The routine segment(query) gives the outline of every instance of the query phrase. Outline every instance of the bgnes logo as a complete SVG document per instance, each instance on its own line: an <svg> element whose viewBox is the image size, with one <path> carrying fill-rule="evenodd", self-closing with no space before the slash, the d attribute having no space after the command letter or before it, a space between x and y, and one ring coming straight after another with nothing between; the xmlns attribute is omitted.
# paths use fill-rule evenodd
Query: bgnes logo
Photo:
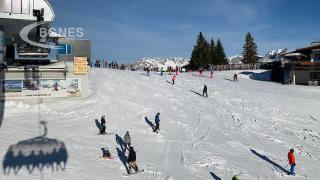
<svg viewBox="0 0 320 180"><path fill-rule="evenodd" d="M79 27L77 28L73 27L65 28L49 28L49 29L42 27L40 27L39 32L40 38L41 38L39 42L36 42L29 39L29 34L33 29L50 22L46 22L44 21L42 22L36 22L24 27L20 32L20 38L27 43L31 45L43 48L58 49L65 48L60 46L52 44L45 44L46 40L49 35L56 35L60 37L73 38L82 38L84 35L84 29Z"/></svg>

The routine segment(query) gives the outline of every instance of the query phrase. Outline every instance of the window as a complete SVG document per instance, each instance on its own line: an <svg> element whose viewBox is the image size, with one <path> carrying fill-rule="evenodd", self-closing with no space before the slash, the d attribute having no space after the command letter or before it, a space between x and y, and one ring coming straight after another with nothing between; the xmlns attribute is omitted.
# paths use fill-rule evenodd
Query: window
<svg viewBox="0 0 320 180"><path fill-rule="evenodd" d="M30 0L0 0L0 12L5 12L19 14L30 14Z"/></svg>
<svg viewBox="0 0 320 180"><path fill-rule="evenodd" d="M0 0L0 12L11 12L11 0Z"/></svg>
<svg viewBox="0 0 320 180"><path fill-rule="evenodd" d="M12 0L12 13L21 14L22 10L21 11L22 7L22 0Z"/></svg>
<svg viewBox="0 0 320 180"><path fill-rule="evenodd" d="M30 14L30 0L22 0L22 14Z"/></svg>
<svg viewBox="0 0 320 180"><path fill-rule="evenodd" d="M314 50L313 53L315 63L316 62L320 62L320 50L318 49L319 50Z"/></svg>
<svg viewBox="0 0 320 180"><path fill-rule="evenodd" d="M320 72L310 72L310 79L313 80L320 80Z"/></svg>

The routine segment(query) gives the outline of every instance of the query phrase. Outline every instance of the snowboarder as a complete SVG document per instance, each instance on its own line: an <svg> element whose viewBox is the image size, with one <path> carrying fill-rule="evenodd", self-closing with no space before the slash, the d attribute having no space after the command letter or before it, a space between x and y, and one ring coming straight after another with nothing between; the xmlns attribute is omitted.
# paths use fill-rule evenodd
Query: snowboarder
<svg viewBox="0 0 320 180"><path fill-rule="evenodd" d="M290 174L288 175L295 175L295 174L294 170L296 165L295 162L294 149L290 149L290 151L288 153L288 160L291 167L290 170Z"/></svg>
<svg viewBox="0 0 320 180"><path fill-rule="evenodd" d="M136 172L137 174L139 171L138 167L136 163L136 152L135 152L133 147L130 147L128 158L129 170L129 174L132 174L132 167Z"/></svg>
<svg viewBox="0 0 320 180"><path fill-rule="evenodd" d="M100 134L105 134L106 127L105 123L106 125L105 115L102 115L100 123L101 125Z"/></svg>
<svg viewBox="0 0 320 180"><path fill-rule="evenodd" d="M129 132L130 131L126 131L126 133L123 139L124 139L124 151L125 153L126 149L128 149L128 151L131 146L131 138Z"/></svg>
<svg viewBox="0 0 320 180"><path fill-rule="evenodd" d="M207 91L207 87L204 83L203 94L203 98L206 94L206 97L208 97Z"/></svg>
<svg viewBox="0 0 320 180"><path fill-rule="evenodd" d="M176 76L175 74L172 79L172 84L174 85L175 84Z"/></svg>
<svg viewBox="0 0 320 180"><path fill-rule="evenodd" d="M160 113L158 112L155 117L155 122L156 126L155 127L154 132L158 132L156 131L161 129L159 127L160 125Z"/></svg>
<svg viewBox="0 0 320 180"><path fill-rule="evenodd" d="M237 74L234 74L233 78L234 82L237 81L238 82Z"/></svg>
<svg viewBox="0 0 320 180"><path fill-rule="evenodd" d="M238 175L234 175L236 176L233 176L232 180L240 180Z"/></svg>
<svg viewBox="0 0 320 180"><path fill-rule="evenodd" d="M103 158L107 159L107 158L111 159L112 157L111 158L111 154L108 149L109 148L104 147L106 148L101 148L101 149L103 153L102 159Z"/></svg>

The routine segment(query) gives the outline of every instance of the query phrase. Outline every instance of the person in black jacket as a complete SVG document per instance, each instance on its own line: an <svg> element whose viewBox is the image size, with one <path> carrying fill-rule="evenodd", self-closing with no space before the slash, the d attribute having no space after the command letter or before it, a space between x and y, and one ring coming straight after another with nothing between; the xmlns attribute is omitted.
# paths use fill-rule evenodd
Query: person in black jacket
<svg viewBox="0 0 320 180"><path fill-rule="evenodd" d="M135 152L133 147L130 147L128 158L129 170L129 174L133 173L132 172L131 168L132 170L132 168L137 172L135 173L139 172L138 165L137 167L136 160L136 152Z"/></svg>
<svg viewBox="0 0 320 180"><path fill-rule="evenodd" d="M105 115L102 115L100 124L101 124L100 134L104 134L106 129L106 125L104 124L106 124Z"/></svg>
<svg viewBox="0 0 320 180"><path fill-rule="evenodd" d="M203 94L203 96L207 95L205 96L208 97L207 91L207 87L204 83Z"/></svg>

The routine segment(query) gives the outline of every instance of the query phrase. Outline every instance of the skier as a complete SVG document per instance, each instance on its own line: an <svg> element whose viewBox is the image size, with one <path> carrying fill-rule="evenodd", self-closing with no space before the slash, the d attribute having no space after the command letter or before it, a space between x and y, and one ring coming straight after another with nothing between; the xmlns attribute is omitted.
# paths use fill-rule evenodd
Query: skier
<svg viewBox="0 0 320 180"><path fill-rule="evenodd" d="M291 167L290 170L290 174L288 175L295 175L294 170L296 165L295 162L294 149L290 149L290 151L288 153L288 160Z"/></svg>
<svg viewBox="0 0 320 180"><path fill-rule="evenodd" d="M175 84L176 76L175 74L172 79L172 84L174 85Z"/></svg>
<svg viewBox="0 0 320 180"><path fill-rule="evenodd" d="M163 70L164 72L163 67L161 67L160 72L161 76L163 76Z"/></svg>
<svg viewBox="0 0 320 180"><path fill-rule="evenodd" d="M131 171L132 167L136 172L137 173L139 172L138 165L137 167L136 160L136 152L135 152L133 147L130 147L128 158L129 170L129 174L132 174L132 169Z"/></svg>
<svg viewBox="0 0 320 180"><path fill-rule="evenodd" d="M131 146L131 138L129 132L130 131L126 131L126 133L124 137L124 145L125 149L124 147L124 151L125 153L127 148L128 149L128 151Z"/></svg>
<svg viewBox="0 0 320 180"><path fill-rule="evenodd" d="M105 115L102 115L100 123L101 125L100 134L105 134L106 127L105 123L106 125Z"/></svg>
<svg viewBox="0 0 320 180"><path fill-rule="evenodd" d="M210 75L211 73L210 78L213 78L213 70L211 70L211 71Z"/></svg>
<svg viewBox="0 0 320 180"><path fill-rule="evenodd" d="M206 97L208 97L207 91L207 87L204 83L203 94L203 98L206 94Z"/></svg>
<svg viewBox="0 0 320 180"><path fill-rule="evenodd" d="M233 82L237 81L238 82L237 74L234 74L233 80L235 81Z"/></svg>
<svg viewBox="0 0 320 180"><path fill-rule="evenodd" d="M178 75L179 68L180 67L176 66L176 75Z"/></svg>
<svg viewBox="0 0 320 180"><path fill-rule="evenodd" d="M200 77L204 76L202 74L203 71L202 68L200 68L199 73L199 77Z"/></svg>
<svg viewBox="0 0 320 180"><path fill-rule="evenodd" d="M107 158L111 159L112 158L110 153L108 149L109 148L101 148L101 149L103 153L102 159L103 158L107 159Z"/></svg>
<svg viewBox="0 0 320 180"><path fill-rule="evenodd" d="M150 71L149 67L146 68L147 76L150 76Z"/></svg>
<svg viewBox="0 0 320 180"><path fill-rule="evenodd" d="M155 127L154 132L158 132L156 131L161 129L159 127L160 125L160 113L158 112L155 117L155 122L156 126Z"/></svg>
<svg viewBox="0 0 320 180"><path fill-rule="evenodd" d="M58 86L59 86L57 82L55 82L53 86L54 87L54 91L58 91Z"/></svg>

